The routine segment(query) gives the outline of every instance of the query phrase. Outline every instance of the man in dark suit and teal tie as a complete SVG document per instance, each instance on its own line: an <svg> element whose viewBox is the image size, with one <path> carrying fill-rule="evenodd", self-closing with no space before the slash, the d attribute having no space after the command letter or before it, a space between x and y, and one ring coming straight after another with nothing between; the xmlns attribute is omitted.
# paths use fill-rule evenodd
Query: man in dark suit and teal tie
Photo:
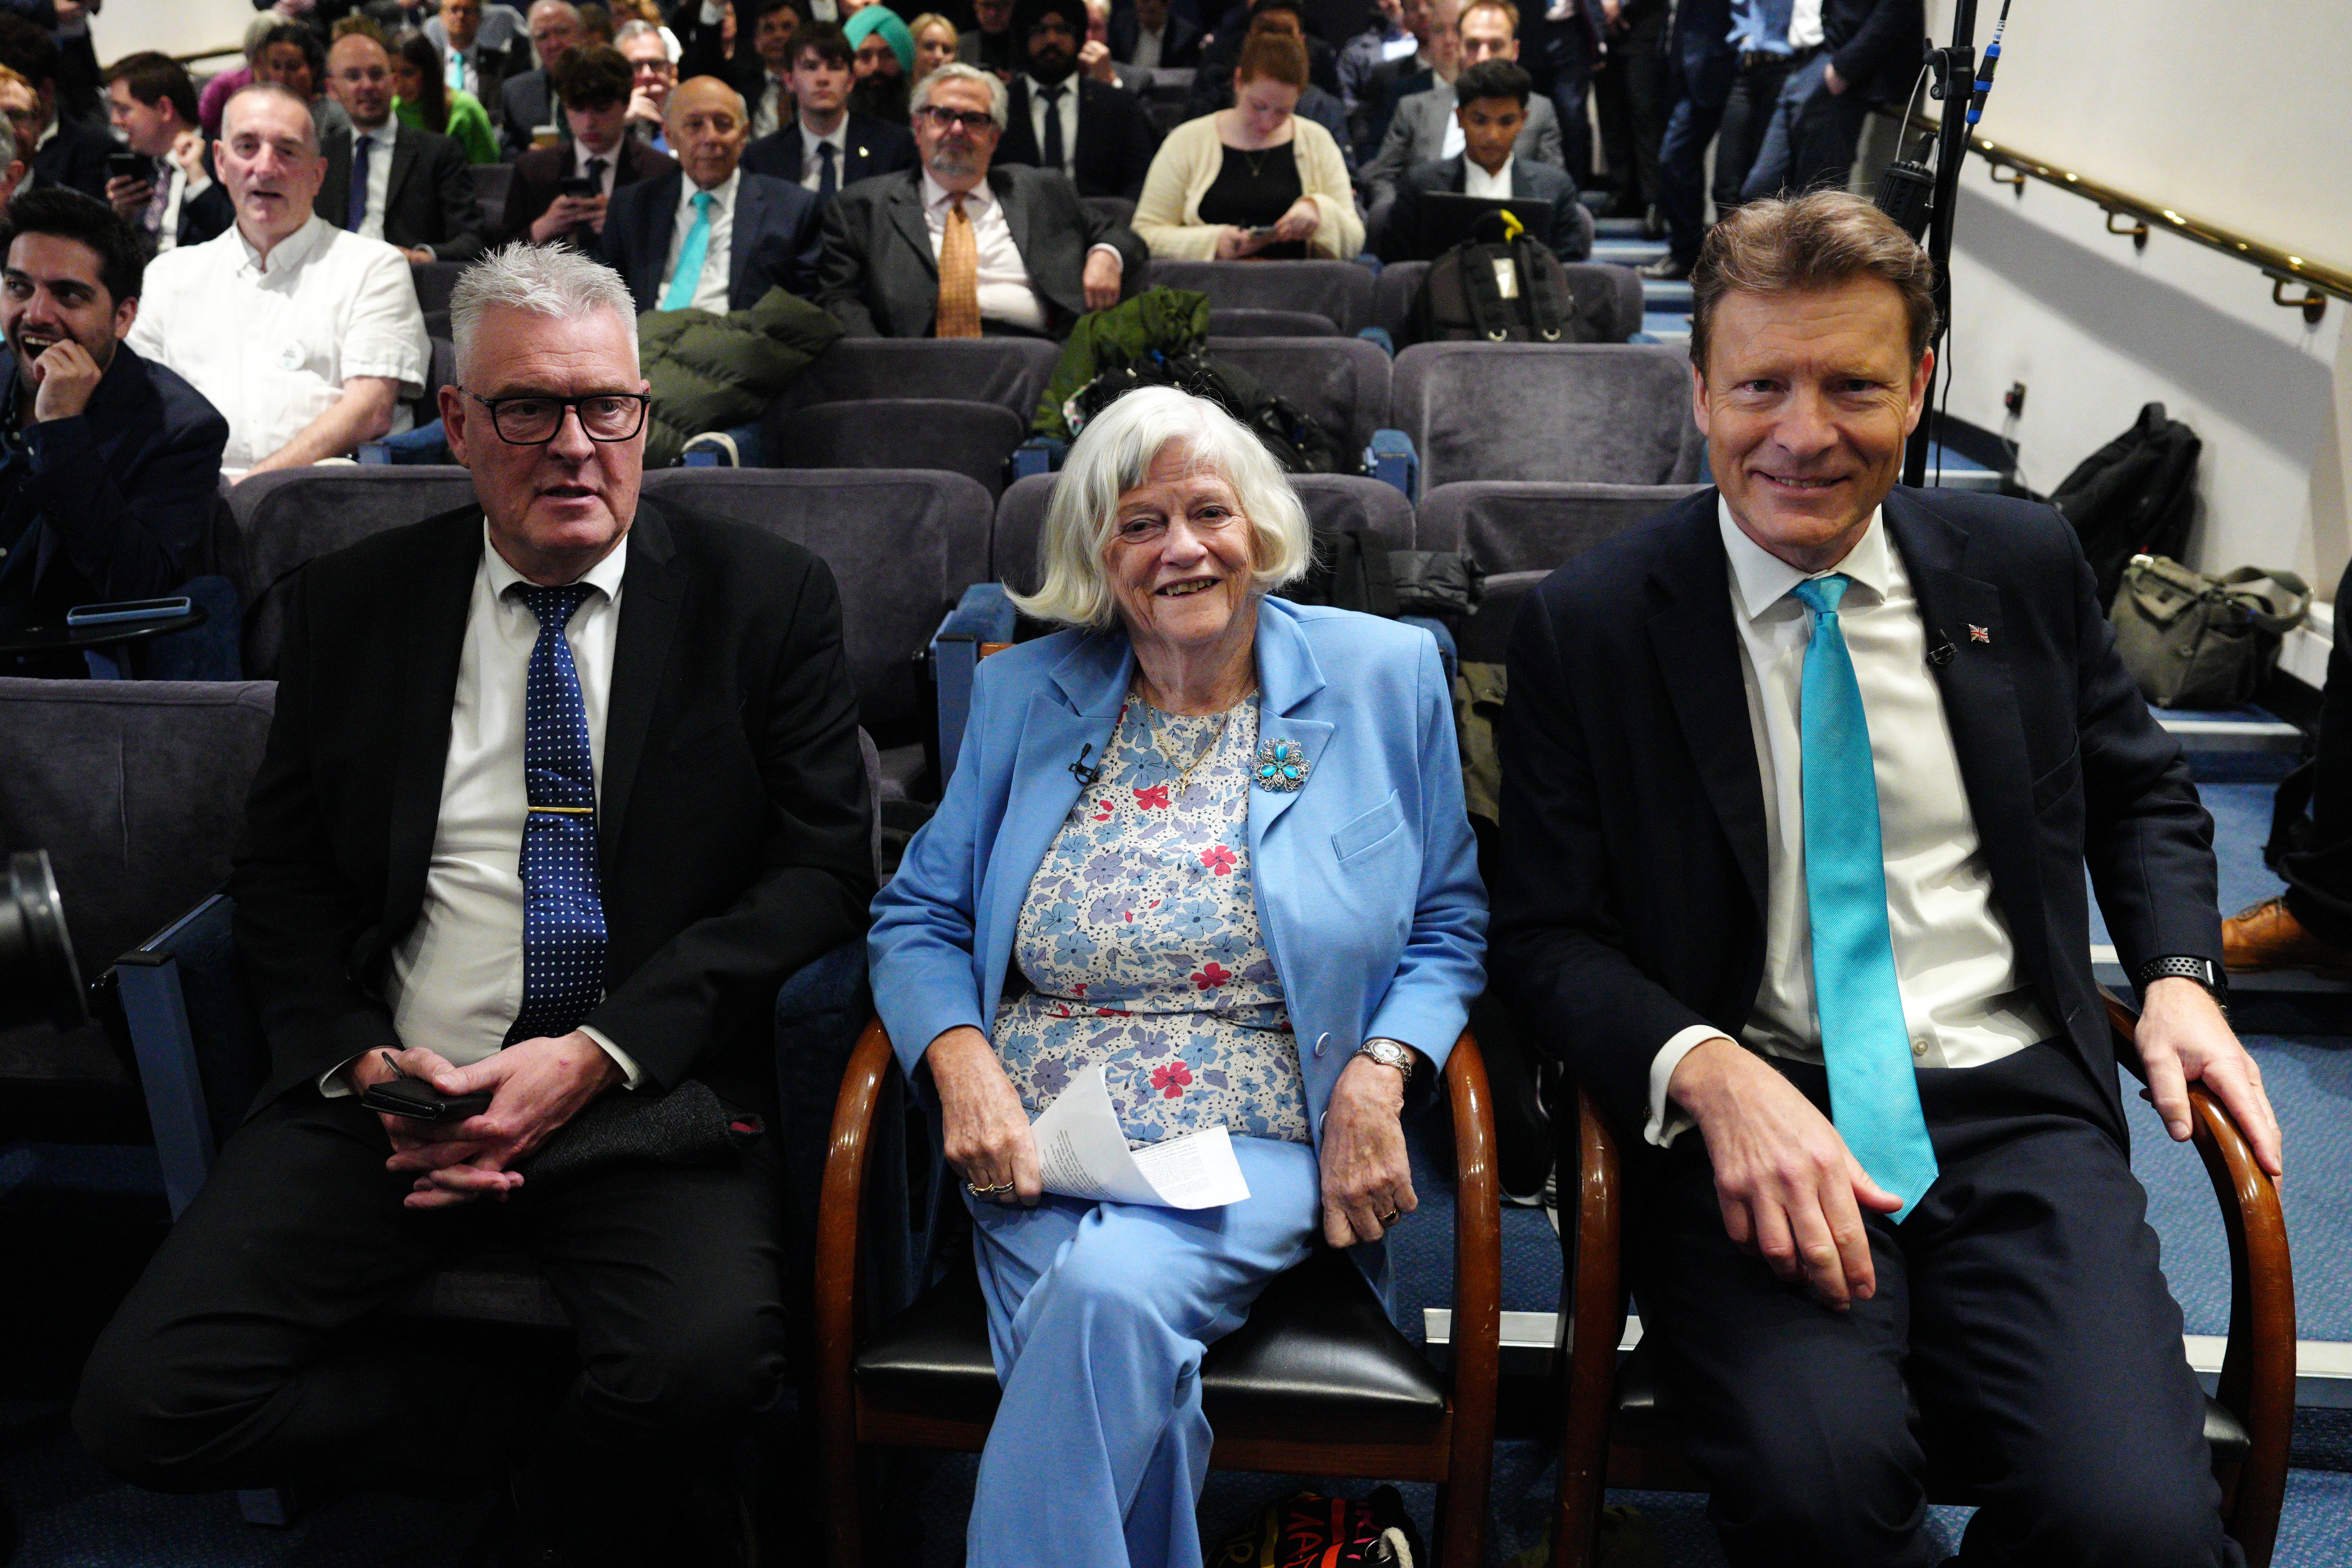
<svg viewBox="0 0 2352 1568"><path fill-rule="evenodd" d="M88 1451L138 1484L178 1492L282 1486L439 1491L493 1486L517 1516L495 1562L625 1565L749 1563L726 1458L784 1381L778 1150L772 1131L730 1158L614 1159L561 1176L530 1160L561 1153L583 1112L639 1118L646 1102L776 1115L773 1004L787 974L862 932L873 884L865 778L835 587L823 563L768 531L705 518L641 497L646 396L632 299L614 272L572 249L512 245L467 270L451 301L460 385L442 388L440 414L478 500L310 563L289 606L273 726L232 878L236 942L269 1045L269 1076L251 1112L91 1355L73 1418ZM578 1366L556 1379L432 1318L379 1315L454 1254L486 1245L530 1254L568 1318ZM360 1097L395 1078L447 1096L488 1092L487 1110L437 1121L379 1114Z"/></svg>
<svg viewBox="0 0 2352 1568"><path fill-rule="evenodd" d="M2282 1169L2278 1125L2224 1013L2211 829L2178 744L2155 723L2123 665L2071 529L2043 506L1893 485L1932 373L1931 267L1917 246L1866 201L1822 193L1744 207L1708 236L1695 272L1694 399L1718 487L1578 558L1545 582L1517 621L1511 652L1492 965L1533 1037L1559 1054L1631 1150L1630 1267L1662 1389L1733 1564L1931 1566L1943 1553L1925 1527L1924 1455L1906 1412L1916 1399L1929 1442L1964 1455L1982 1504L1969 1529L1967 1561L2172 1568L2244 1561L2222 1534L2199 1390L2127 1155L2116 1053L2090 967L2084 868L2143 1003L2136 1064L2173 1137L2189 1138L2188 1083L2200 1081L2233 1113L2272 1177Z"/></svg>

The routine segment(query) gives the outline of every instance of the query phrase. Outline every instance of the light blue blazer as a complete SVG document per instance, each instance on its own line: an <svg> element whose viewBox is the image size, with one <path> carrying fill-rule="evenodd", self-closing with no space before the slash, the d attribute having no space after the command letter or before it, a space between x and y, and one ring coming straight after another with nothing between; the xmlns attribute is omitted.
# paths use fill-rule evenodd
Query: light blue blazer
<svg viewBox="0 0 2352 1568"><path fill-rule="evenodd" d="M1309 779L1296 794L1249 790L1248 835L1258 913L1299 1045L1309 1116L1318 1142L1336 1079L1366 1037L1402 1040L1442 1068L1481 989L1487 909L1465 805L1448 690L1433 640L1423 631L1371 616L1261 599L1256 638L1261 741L1288 738L1309 758ZM931 1040L958 1025L991 1034L1028 886L1081 791L1072 763L1103 758L1135 668L1127 636L1066 631L1003 651L980 664L962 752L938 813L911 841L897 876L875 899L869 952L876 1005L910 1082Z"/></svg>

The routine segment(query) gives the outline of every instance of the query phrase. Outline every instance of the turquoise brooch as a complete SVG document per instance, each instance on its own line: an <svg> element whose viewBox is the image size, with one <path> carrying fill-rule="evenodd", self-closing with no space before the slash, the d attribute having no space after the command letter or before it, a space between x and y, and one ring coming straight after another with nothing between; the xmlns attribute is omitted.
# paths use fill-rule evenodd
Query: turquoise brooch
<svg viewBox="0 0 2352 1568"><path fill-rule="evenodd" d="M1293 793L1302 788L1308 777L1311 767L1303 749L1297 742L1286 739L1268 739L1260 742L1253 770L1253 780L1255 787L1276 793Z"/></svg>

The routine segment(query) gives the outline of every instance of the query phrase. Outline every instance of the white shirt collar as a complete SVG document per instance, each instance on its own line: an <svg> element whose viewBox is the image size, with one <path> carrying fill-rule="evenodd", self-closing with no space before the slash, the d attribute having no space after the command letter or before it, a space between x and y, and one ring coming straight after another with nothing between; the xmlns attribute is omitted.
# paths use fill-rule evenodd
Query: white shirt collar
<svg viewBox="0 0 2352 1568"><path fill-rule="evenodd" d="M1498 171L1491 175L1469 158L1465 149L1463 154L1465 176L1465 193L1475 184L1483 190L1498 190L1507 195L1510 193L1515 163L1515 154L1507 155Z"/></svg>
<svg viewBox="0 0 2352 1568"><path fill-rule="evenodd" d="M1024 72L1024 79L1026 84L1030 101L1041 103L1045 101L1045 94L1052 85L1071 90L1065 96L1066 101L1075 101L1077 75L1074 72L1072 76L1066 77L1060 84L1046 84Z"/></svg>
<svg viewBox="0 0 2352 1568"><path fill-rule="evenodd" d="M741 178L740 166L720 185L711 188L712 207L730 214ZM682 179L680 211L690 214L693 210L694 198L700 189L689 176Z"/></svg>
<svg viewBox="0 0 2352 1568"><path fill-rule="evenodd" d="M587 164L593 159L602 159L609 169L616 167L626 141L625 134L611 150L600 153L592 150L583 142L573 141L571 144L573 150L573 166L576 173L584 176L587 172Z"/></svg>
<svg viewBox="0 0 2352 1568"><path fill-rule="evenodd" d="M314 213L301 227L273 247L267 262L239 227L231 227L243 252L243 267L256 274L273 275L299 268L314 257L340 230Z"/></svg>
<svg viewBox="0 0 2352 1568"><path fill-rule="evenodd" d="M613 549L577 581L601 591L608 600L616 600L625 571L627 539L625 532ZM483 536L484 557L494 598L503 599L509 588L530 582L507 561L491 542L486 519Z"/></svg>
<svg viewBox="0 0 2352 1568"><path fill-rule="evenodd" d="M921 188L924 206L927 212L941 212L949 205L952 194L938 183L926 169L921 177ZM993 193L985 177L967 194L967 213L982 210L994 202Z"/></svg>
<svg viewBox="0 0 2352 1568"><path fill-rule="evenodd" d="M382 124L372 129L362 128L354 121L352 128L355 138L370 140L380 147L388 149L394 144L399 121L396 115L391 115Z"/></svg>
<svg viewBox="0 0 2352 1568"><path fill-rule="evenodd" d="M1759 545L1741 530L1727 501L1718 494L1718 525L1742 609L1749 620L1754 620L1779 604L1801 582L1834 574L1844 575L1877 598L1885 598L1892 580L1882 508L1874 510L1863 534L1843 560L1824 571L1808 573L1780 559Z"/></svg>
<svg viewBox="0 0 2352 1568"><path fill-rule="evenodd" d="M812 152L818 143L831 143L837 151L845 153L848 113L845 112L830 134L814 135L804 123L796 120L801 134Z"/></svg>

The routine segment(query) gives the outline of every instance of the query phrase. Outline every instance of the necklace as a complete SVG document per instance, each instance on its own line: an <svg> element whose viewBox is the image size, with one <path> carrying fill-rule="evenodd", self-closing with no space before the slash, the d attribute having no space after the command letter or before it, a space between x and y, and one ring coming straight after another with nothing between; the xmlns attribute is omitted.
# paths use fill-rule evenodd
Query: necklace
<svg viewBox="0 0 2352 1568"><path fill-rule="evenodd" d="M1248 149L1237 148L1234 150L1241 153L1245 163L1248 166L1251 179L1255 183L1262 182L1264 160L1276 149L1270 147L1255 151Z"/></svg>
<svg viewBox="0 0 2352 1568"><path fill-rule="evenodd" d="M1219 750L1234 713L1251 695L1245 692L1244 697L1220 715L1216 728L1208 740L1189 763L1181 764L1169 748L1164 726L1154 718L1147 717L1146 722L1150 733L1154 749L1170 768L1178 771L1169 794L1171 801L1181 799L1192 774L1202 763ZM1145 701L1146 715L1155 715L1160 711Z"/></svg>

